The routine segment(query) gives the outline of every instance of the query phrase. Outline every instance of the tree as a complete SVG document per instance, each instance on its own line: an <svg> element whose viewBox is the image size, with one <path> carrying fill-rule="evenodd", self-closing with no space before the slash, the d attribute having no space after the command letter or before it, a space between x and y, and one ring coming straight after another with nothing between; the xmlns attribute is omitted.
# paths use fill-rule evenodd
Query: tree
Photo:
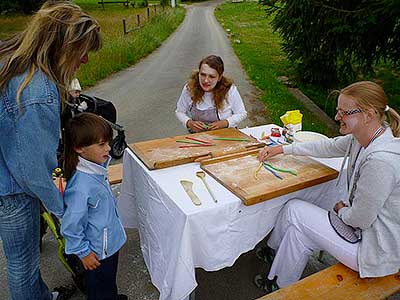
<svg viewBox="0 0 400 300"><path fill-rule="evenodd" d="M302 80L323 85L329 87L338 83L347 83L353 81L358 73L369 74L373 71L373 64L382 60L388 60L397 65L400 57L400 6L398 0L260 0L266 8L266 12L274 16L272 23L274 29L280 33L283 39L283 48L289 58L295 65Z"/></svg>

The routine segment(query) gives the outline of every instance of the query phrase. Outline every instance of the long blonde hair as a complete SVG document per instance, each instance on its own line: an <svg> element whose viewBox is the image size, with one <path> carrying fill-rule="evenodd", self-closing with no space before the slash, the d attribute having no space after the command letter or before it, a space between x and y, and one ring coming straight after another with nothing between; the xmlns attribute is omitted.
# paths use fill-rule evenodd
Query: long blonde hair
<svg viewBox="0 0 400 300"><path fill-rule="evenodd" d="M379 118L381 123L388 122L392 131L394 136L400 137L400 115L392 108L388 107L388 103L386 95L382 87L376 83L369 81L361 81L352 84L338 91L339 95L345 95L351 98L357 102L360 109L364 110L372 108L375 111ZM387 111L387 107L389 108Z"/></svg>
<svg viewBox="0 0 400 300"><path fill-rule="evenodd" d="M0 71L0 91L4 90L8 82L15 76L29 71L26 77L19 87L17 93L17 101L18 103L21 93L31 80L36 70L38 69L45 73L49 78L55 82L59 89L62 97L64 98L66 89L73 77L80 59L90 51L96 51L100 49L102 45L100 34L100 26L94 19L82 11L80 7L68 1L47 1L35 15L24 31L9 39L0 45L0 61L2 64Z"/></svg>

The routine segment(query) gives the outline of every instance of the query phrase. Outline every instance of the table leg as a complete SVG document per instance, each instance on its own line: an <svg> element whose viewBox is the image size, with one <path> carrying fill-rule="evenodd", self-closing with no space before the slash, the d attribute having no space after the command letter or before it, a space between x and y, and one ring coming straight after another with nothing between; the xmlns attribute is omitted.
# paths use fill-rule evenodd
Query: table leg
<svg viewBox="0 0 400 300"><path fill-rule="evenodd" d="M195 291L197 290L193 290L190 294L189 296L189 300L195 300Z"/></svg>

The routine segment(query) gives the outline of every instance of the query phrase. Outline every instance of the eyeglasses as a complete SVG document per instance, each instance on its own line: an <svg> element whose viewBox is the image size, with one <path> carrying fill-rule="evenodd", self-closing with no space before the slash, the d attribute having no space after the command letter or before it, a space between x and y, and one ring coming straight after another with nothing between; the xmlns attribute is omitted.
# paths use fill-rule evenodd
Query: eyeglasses
<svg viewBox="0 0 400 300"><path fill-rule="evenodd" d="M348 116L358 113L361 113L362 111L362 109L358 108L349 110L345 110L339 109L337 107L336 112L337 116L341 117Z"/></svg>

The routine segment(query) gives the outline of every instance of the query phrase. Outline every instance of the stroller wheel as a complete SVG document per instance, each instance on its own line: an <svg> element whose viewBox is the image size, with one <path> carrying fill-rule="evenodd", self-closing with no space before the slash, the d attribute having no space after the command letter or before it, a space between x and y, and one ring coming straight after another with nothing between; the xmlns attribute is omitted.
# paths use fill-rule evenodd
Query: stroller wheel
<svg viewBox="0 0 400 300"><path fill-rule="evenodd" d="M127 144L124 138L119 138L119 136L118 136L110 143L111 151L110 149L110 154L113 158L118 159L122 157L124 151L127 146Z"/></svg>
<svg viewBox="0 0 400 300"><path fill-rule="evenodd" d="M43 238L47 231L48 226L45 220L41 215L40 218L40 252L42 252L42 248Z"/></svg>
<svg viewBox="0 0 400 300"><path fill-rule="evenodd" d="M85 274L79 274L75 276L73 274L72 278L75 284L82 293L86 295L87 289L86 279Z"/></svg>

